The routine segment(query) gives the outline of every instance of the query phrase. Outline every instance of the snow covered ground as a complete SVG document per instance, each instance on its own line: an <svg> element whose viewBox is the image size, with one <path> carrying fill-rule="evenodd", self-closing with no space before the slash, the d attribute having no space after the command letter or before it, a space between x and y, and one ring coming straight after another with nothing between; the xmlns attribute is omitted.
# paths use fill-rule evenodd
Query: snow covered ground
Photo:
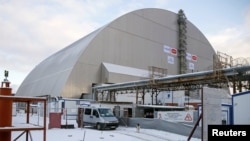
<svg viewBox="0 0 250 141"><path fill-rule="evenodd" d="M137 132L136 128L120 126L115 130L104 130L100 131L93 128L92 127L78 128L75 122L76 121L69 120L71 121L67 121L68 124L75 124L75 128L73 129L65 129L57 128L47 129L46 132L46 141L185 141L189 138L188 137L168 132L151 129L140 129L140 132ZM12 122L14 126L15 125L25 123L26 119L26 115L16 115L18 116L13 116ZM43 141L43 131L37 130L39 131L31 131L31 136L32 140L37 141ZM30 116L30 123L32 123L38 125L43 125L43 118L41 117L34 116ZM22 133L21 131L12 131L12 139L14 139ZM24 141L26 138L25 134L18 139L18 141ZM191 137L191 141L199 141L202 139L192 138ZM64 125L65 121L62 121L63 123ZM47 122L48 124L48 119Z"/></svg>

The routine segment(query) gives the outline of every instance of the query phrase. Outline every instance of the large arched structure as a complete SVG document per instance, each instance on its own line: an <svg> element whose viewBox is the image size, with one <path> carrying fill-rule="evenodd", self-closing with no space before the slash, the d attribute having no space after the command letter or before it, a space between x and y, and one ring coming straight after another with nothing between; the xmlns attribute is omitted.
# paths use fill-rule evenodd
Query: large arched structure
<svg viewBox="0 0 250 141"><path fill-rule="evenodd" d="M45 95L56 96L60 96L68 98L79 98L82 93L91 94L91 88L93 84L112 83L126 82L148 78L150 73L147 69L151 66L158 68L162 68L167 70L167 75L174 75L180 73L180 50L179 46L180 38L179 33L178 14L162 9L148 8L134 11L126 14L118 18L106 25L93 32L54 54L43 61L34 68L25 79L17 91L16 95L33 96L41 96ZM215 51L206 38L197 27L187 20L185 26L185 36L186 48L185 53L186 59L184 58L187 70L186 73L194 71L201 71L210 69L213 64L213 57Z"/></svg>

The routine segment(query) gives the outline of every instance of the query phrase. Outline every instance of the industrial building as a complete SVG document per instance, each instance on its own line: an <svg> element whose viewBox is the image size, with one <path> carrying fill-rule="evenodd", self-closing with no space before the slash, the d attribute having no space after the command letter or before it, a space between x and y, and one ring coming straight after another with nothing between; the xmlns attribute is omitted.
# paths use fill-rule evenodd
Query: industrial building
<svg viewBox="0 0 250 141"><path fill-rule="evenodd" d="M71 98L92 98L91 94L93 86L100 85L111 84L155 78L202 71L213 69L213 58L216 53L207 39L198 28L187 19L182 9L176 13L163 9L151 8L146 8L133 11L121 16L68 46L48 57L35 67L28 75L22 83L17 91L16 95L21 96L45 96Z"/></svg>
<svg viewBox="0 0 250 141"><path fill-rule="evenodd" d="M182 9L175 13L167 10L154 8L147 8L130 12L114 20L45 59L32 70L25 79L17 91L16 96L23 96L48 97L48 112L57 112L74 121L79 114L79 109L80 105L93 104L112 108L115 115L121 119L120 124L134 127L136 122L146 127L168 130L179 128L178 134L193 136L194 130L187 126L180 123L191 124L197 123L202 119L202 126L207 127L208 124L215 124L225 123L223 117L229 117L221 107L223 104L230 105L231 101L231 96L229 92L229 87L233 87L233 93L236 93L236 88L241 93L243 88L250 90L250 66L239 66L233 63L232 57L221 54L215 51L207 39L198 28L187 19ZM195 104L203 106L200 111L199 117L195 116L197 109L185 109L185 106L190 106L192 102L198 102ZM175 116L163 117L164 113L175 115L181 115L177 123L165 123L162 119L166 121L176 120ZM194 136L201 136L199 128ZM138 117L138 119L129 118L127 117ZM191 97L198 101L191 101ZM222 93L217 92L223 89ZM203 102L205 94L205 104ZM186 101L191 102L186 105ZM214 111L214 115L209 113ZM207 130L201 130L205 133ZM216 106L216 110L212 109ZM215 122L214 117L217 117Z"/></svg>

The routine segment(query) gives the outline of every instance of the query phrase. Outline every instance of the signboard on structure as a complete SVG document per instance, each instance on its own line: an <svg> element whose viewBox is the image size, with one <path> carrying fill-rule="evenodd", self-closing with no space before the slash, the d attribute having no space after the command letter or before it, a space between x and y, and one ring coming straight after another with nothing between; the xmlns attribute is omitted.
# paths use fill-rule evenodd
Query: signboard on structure
<svg viewBox="0 0 250 141"><path fill-rule="evenodd" d="M163 120L177 122L193 122L193 111L162 111L157 113L157 118Z"/></svg>

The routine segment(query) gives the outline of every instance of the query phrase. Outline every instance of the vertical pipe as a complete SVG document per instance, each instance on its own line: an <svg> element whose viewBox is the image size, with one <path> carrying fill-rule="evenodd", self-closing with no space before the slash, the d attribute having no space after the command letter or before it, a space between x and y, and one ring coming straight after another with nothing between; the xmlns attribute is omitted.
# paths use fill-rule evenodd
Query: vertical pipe
<svg viewBox="0 0 250 141"><path fill-rule="evenodd" d="M0 99L0 127L11 127L12 125L12 100L6 99ZM0 95L7 96L11 96L11 88L9 88L10 81L3 81L0 90ZM11 131L7 131L3 132L0 132L0 139L4 141L11 141Z"/></svg>
<svg viewBox="0 0 250 141"><path fill-rule="evenodd" d="M46 141L46 130L47 126L46 128L47 122L46 121L47 115L46 117L47 113L47 106L46 108L47 103L45 99L44 104L44 124L43 122L44 126L43 124L44 129L43 132L44 132L44 136L42 137L44 137L43 141Z"/></svg>
<svg viewBox="0 0 250 141"><path fill-rule="evenodd" d="M151 105L153 105L153 99L154 91L152 91L151 98Z"/></svg>
<svg viewBox="0 0 250 141"><path fill-rule="evenodd" d="M233 94L237 93L236 92L236 83L234 79L233 80Z"/></svg>
<svg viewBox="0 0 250 141"><path fill-rule="evenodd" d="M101 100L104 100L104 92L101 92L101 98L102 96ZM96 96L96 99L94 100L98 101L98 99L99 101L98 96ZM97 93L95 94L97 95Z"/></svg>
<svg viewBox="0 0 250 141"><path fill-rule="evenodd" d="M138 104L138 89L136 87L136 104Z"/></svg>
<svg viewBox="0 0 250 141"><path fill-rule="evenodd" d="M156 105L158 105L157 96L158 98L158 92L156 88L155 102Z"/></svg>
<svg viewBox="0 0 250 141"><path fill-rule="evenodd" d="M145 92L143 90L142 101L143 106L145 103Z"/></svg>
<svg viewBox="0 0 250 141"><path fill-rule="evenodd" d="M242 83L240 79L239 82L239 92L242 92Z"/></svg>
<svg viewBox="0 0 250 141"><path fill-rule="evenodd" d="M250 82L248 80L248 85L247 90L250 90Z"/></svg>
<svg viewBox="0 0 250 141"><path fill-rule="evenodd" d="M203 95L203 87L202 85L201 92L201 103L202 107L201 114L201 119L203 119L204 107L203 109L204 104ZM205 120L202 120L201 123L202 128L201 129L201 140L203 141L204 140L203 137L203 133L204 129L203 131L204 127L204 122L203 121Z"/></svg>
<svg viewBox="0 0 250 141"><path fill-rule="evenodd" d="M29 124L30 122L29 123L29 118L30 114L29 116L30 112L30 101L28 101L26 107L27 108L26 111L26 123ZM29 130L26 130L26 141L28 141Z"/></svg>
<svg viewBox="0 0 250 141"><path fill-rule="evenodd" d="M173 97L173 91L171 91L172 104L173 105L174 98Z"/></svg>
<svg viewBox="0 0 250 141"><path fill-rule="evenodd" d="M27 115L25 116L27 116L26 119L26 123L30 124L29 123L29 119L30 109L30 101L28 101L27 104L26 109L27 107L26 111Z"/></svg>

